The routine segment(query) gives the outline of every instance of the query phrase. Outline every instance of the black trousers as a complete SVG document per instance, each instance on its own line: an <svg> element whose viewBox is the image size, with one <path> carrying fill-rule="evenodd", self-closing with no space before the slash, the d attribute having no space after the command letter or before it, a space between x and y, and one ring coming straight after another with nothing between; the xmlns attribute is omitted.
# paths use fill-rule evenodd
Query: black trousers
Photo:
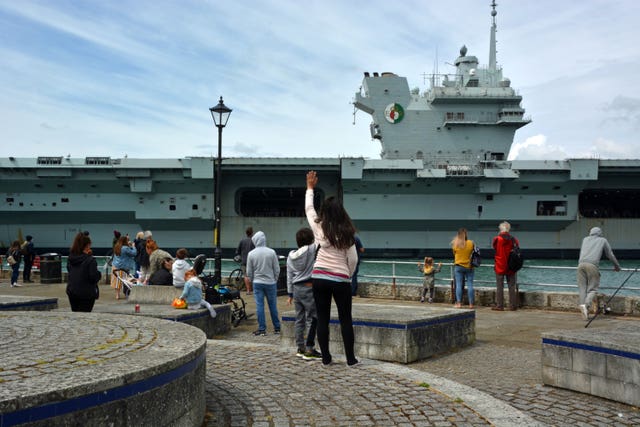
<svg viewBox="0 0 640 427"><path fill-rule="evenodd" d="M317 310L317 338L322 354L322 360L324 364L330 363L332 359L329 349L329 329L331 305L332 298L334 299L337 307L344 347L345 354L348 364L353 364L357 362L354 351L354 333L352 321L352 300L350 283L346 282L335 282L327 280L317 279L313 279L313 292Z"/></svg>
<svg viewBox="0 0 640 427"><path fill-rule="evenodd" d="M23 281L27 282L25 281L31 280L30 275L31 277L31 271L33 263L33 262L30 255L27 256L26 255L24 259L23 276Z"/></svg>
<svg viewBox="0 0 640 427"><path fill-rule="evenodd" d="M75 312L91 312L95 303L95 299L78 298L70 295L68 297L72 311Z"/></svg>

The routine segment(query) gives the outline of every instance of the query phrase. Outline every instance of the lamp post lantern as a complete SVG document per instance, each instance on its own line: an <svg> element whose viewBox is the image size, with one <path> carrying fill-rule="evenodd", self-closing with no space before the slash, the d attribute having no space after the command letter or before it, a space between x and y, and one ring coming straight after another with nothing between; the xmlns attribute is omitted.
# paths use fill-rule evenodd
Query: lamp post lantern
<svg viewBox="0 0 640 427"><path fill-rule="evenodd" d="M214 164L214 177L215 181L214 196L214 213L215 217L214 240L214 279L217 286L221 284L222 253L220 236L221 234L221 165L222 159L221 155L222 143L222 130L226 125L232 110L224 104L222 96L220 96L219 102L215 107L211 107L210 111L215 125L218 129L218 145L217 160Z"/></svg>

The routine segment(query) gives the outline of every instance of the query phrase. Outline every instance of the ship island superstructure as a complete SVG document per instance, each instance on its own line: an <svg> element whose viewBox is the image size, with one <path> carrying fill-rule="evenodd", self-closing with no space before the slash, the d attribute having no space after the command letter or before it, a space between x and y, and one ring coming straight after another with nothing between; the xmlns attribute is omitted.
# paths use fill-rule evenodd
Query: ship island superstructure
<svg viewBox="0 0 640 427"><path fill-rule="evenodd" d="M508 161L508 155L517 129L531 122L521 105L522 99L496 61L496 3L492 2L489 64L483 67L464 45L454 62L455 74L430 74L428 89L410 88L408 80L391 72L367 72L353 102L355 108L371 115L370 137L381 146L381 158L223 158L221 186L221 241L224 257L231 257L247 226L265 231L269 245L283 255L296 246L295 231L307 225L304 210L305 172L314 168L321 177L315 203L330 195L341 197L371 257L450 256L449 242L459 227L469 230L470 238L488 252L499 223L507 219L529 257L576 257L581 240L592 226L601 226L619 256L640 257L640 160L608 160L593 158L554 160ZM4 202L0 208L0 245L27 234L35 235L39 250L66 251L77 231L90 231L97 253L109 251L114 229L132 235L141 230L151 230L161 247L172 250L184 246L194 253L213 254L214 157L175 159L114 159L107 157L76 158L47 156L35 158L1 158L0 165Z"/></svg>

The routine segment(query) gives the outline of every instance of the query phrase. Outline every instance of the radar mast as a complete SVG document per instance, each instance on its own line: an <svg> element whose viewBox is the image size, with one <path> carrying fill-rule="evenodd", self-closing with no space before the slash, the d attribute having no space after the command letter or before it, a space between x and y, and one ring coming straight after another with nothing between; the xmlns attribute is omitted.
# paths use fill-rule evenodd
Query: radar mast
<svg viewBox="0 0 640 427"><path fill-rule="evenodd" d="M492 9L491 13L492 19L492 23L490 37L490 42L489 65L489 70L493 72L497 69L496 58L496 34L497 30L496 19L497 12L495 9L497 5L495 0L493 0L491 5Z"/></svg>

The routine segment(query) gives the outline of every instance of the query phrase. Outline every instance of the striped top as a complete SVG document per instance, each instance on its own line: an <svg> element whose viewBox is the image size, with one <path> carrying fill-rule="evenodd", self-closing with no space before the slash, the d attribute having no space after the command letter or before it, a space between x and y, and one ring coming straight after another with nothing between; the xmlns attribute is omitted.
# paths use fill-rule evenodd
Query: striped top
<svg viewBox="0 0 640 427"><path fill-rule="evenodd" d="M307 188L305 196L305 211L309 225L314 234L315 243L319 245L316 259L312 273L312 278L349 283L357 265L358 259L355 244L347 249L338 249L332 246L324 236L320 223L316 223L317 215L313 203L313 190Z"/></svg>

